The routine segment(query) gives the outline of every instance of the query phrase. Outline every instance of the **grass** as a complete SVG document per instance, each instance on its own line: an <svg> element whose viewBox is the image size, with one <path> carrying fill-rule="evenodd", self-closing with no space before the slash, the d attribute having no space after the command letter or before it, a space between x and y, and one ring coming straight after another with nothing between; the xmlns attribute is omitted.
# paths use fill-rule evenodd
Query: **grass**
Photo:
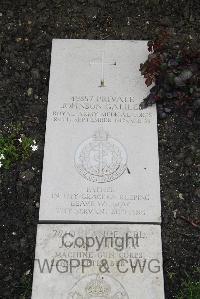
<svg viewBox="0 0 200 299"><path fill-rule="evenodd" d="M4 131L0 131L0 168L4 169L8 169L14 164L18 161L22 161L27 159L31 156L33 152L37 150L38 146L36 145L36 141L30 137L26 136L23 132L23 127L19 124L14 124L16 125L11 125L7 127L4 127Z"/></svg>
<svg viewBox="0 0 200 299"><path fill-rule="evenodd" d="M200 279L199 281L195 281L188 277L189 278L182 283L182 287L177 296L176 299L200 299ZM200 271L199 267L195 272L198 276L199 278Z"/></svg>
<svg viewBox="0 0 200 299"><path fill-rule="evenodd" d="M21 280L21 285L19 287L21 291L21 295L20 295L19 299L28 299L30 298L32 283L32 275L28 274L25 273L22 277Z"/></svg>

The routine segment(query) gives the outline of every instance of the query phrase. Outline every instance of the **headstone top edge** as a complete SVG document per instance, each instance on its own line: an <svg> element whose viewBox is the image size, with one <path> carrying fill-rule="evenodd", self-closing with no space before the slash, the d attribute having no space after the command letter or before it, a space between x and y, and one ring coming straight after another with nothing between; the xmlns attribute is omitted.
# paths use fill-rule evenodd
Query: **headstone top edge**
<svg viewBox="0 0 200 299"><path fill-rule="evenodd" d="M72 222L74 223L38 223L37 226L37 230L38 232L38 228L51 227L69 227L73 226L74 228L77 227L77 228L79 227L83 228L83 226L87 228L88 227L99 227L106 226L106 228L110 228L118 226L123 227L140 227L145 229L146 228L152 228L156 230L161 231L161 224L159 223L156 224L152 223L119 223L121 222L115 223L106 223L102 222L96 223L76 223Z"/></svg>
<svg viewBox="0 0 200 299"><path fill-rule="evenodd" d="M61 43L65 42L63 43L71 42L69 43L74 42L74 43L81 42L88 42L93 43L91 42L102 43L111 43L112 41L113 45L115 43L125 43L123 44L127 43L131 44L132 43L136 43L140 44L139 43L143 44L148 42L148 40L111 40L113 39L107 40L102 40L86 39L66 39L68 38L64 39L54 38L52 40L52 44L57 43Z"/></svg>

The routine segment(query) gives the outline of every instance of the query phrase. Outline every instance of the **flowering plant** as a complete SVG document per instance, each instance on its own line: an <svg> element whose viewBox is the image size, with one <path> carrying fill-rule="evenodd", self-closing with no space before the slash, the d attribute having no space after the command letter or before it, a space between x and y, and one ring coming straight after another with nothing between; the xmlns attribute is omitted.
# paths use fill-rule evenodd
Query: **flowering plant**
<svg viewBox="0 0 200 299"><path fill-rule="evenodd" d="M36 151L38 149L38 145L37 145L35 140L29 137L22 133L22 129L18 126L11 126L6 129L4 129L4 132L0 132L0 168L2 168L9 169L11 165L15 163L16 161L28 159L31 156L32 152Z"/></svg>

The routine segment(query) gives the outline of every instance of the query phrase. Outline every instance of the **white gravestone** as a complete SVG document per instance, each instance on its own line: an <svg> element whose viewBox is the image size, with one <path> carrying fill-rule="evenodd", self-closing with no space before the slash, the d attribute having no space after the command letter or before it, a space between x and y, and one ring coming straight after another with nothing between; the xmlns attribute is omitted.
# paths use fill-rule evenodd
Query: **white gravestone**
<svg viewBox="0 0 200 299"><path fill-rule="evenodd" d="M40 208L40 221L63 221L148 222L160 223L160 199L159 168L157 138L157 124L156 107L150 107L144 110L140 110L139 105L143 99L149 92L139 71L139 66L147 57L146 41L103 41L73 40L53 40L47 119Z"/></svg>
<svg viewBox="0 0 200 299"><path fill-rule="evenodd" d="M53 224L49 225L41 224L38 227L32 294L32 299L137 299L164 299L163 282L161 244L160 225L116 224L111 224L107 225L101 224Z"/></svg>

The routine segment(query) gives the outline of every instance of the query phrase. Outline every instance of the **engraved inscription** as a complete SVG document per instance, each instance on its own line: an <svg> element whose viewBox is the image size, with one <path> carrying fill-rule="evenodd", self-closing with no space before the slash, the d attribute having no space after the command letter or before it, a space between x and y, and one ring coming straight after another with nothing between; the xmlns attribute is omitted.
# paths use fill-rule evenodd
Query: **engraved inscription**
<svg viewBox="0 0 200 299"><path fill-rule="evenodd" d="M88 180L99 183L103 183L115 180L122 175L127 168L127 156L126 152L121 144L113 138L109 137L107 133L103 129L99 129L94 135L93 137L88 139L81 144L78 148L75 155L75 165L78 171L82 176Z"/></svg>
<svg viewBox="0 0 200 299"><path fill-rule="evenodd" d="M129 299L128 295L121 283L114 278L110 276L106 275L99 275L93 274L85 277L79 280L73 287L69 293L67 299L100 299L98 298L105 299Z"/></svg>

